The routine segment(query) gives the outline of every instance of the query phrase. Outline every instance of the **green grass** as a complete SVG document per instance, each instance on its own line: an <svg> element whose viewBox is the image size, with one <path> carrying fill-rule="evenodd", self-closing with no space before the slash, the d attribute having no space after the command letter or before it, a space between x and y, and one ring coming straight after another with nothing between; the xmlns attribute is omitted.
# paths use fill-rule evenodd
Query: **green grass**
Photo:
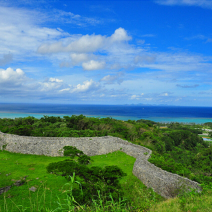
<svg viewBox="0 0 212 212"><path fill-rule="evenodd" d="M38 206L45 203L44 201L53 203L53 208L57 206L56 202L57 198L57 195L62 195L61 189L63 185L67 182L63 177L47 174L46 170L46 166L51 162L55 162L65 159L60 157L52 157L32 155L25 155L17 153L12 153L4 151L0 153L0 168L1 172L0 179L0 187L11 185L17 180L19 180L26 176L26 184L19 187L13 186L12 189L0 196L0 206L3 207L5 197L8 201L8 211L13 210L15 211L14 204L9 204L13 202L17 205L24 205L24 207L29 207L33 204L29 201L31 197L31 200ZM28 191L33 186L38 189L36 192ZM40 197L43 195L45 195L46 200ZM39 204L38 201L42 201Z"/></svg>
<svg viewBox="0 0 212 212"><path fill-rule="evenodd" d="M27 207L27 211L50 211L58 207L58 201L62 204L67 204L67 191L69 187L65 178L47 173L46 167L49 163L56 162L63 160L68 157L53 157L33 155L26 155L18 153L13 153L5 151L0 151L0 188L5 186L12 185L16 180L20 180L27 176L25 184L19 187L14 186L7 192L0 196L0 211L24 211ZM121 180L121 183L125 193L125 197L132 202L133 210L136 209L145 210L156 202L163 200L160 196L151 190L146 188L144 184L132 174L133 166L136 159L119 151L105 155L95 156L91 157L93 161L88 166L100 166L102 167L110 165L116 165L122 169L128 175ZM38 189L35 192L29 191L32 186Z"/></svg>
<svg viewBox="0 0 212 212"><path fill-rule="evenodd" d="M207 212L212 211L212 192L211 190L207 190L204 194L196 194L192 193L184 196L182 197L178 197L171 199L169 199L163 202L156 204L155 205L151 207L149 211L154 212L182 212L186 211L191 212Z"/></svg>
<svg viewBox="0 0 212 212"><path fill-rule="evenodd" d="M50 212L57 211L73 211L73 207L79 211L155 211L159 212L184 211L189 211L193 212L200 211L210 211L212 207L212 188L206 190L201 194L196 194L192 193L185 196L175 198L163 201L164 199L150 189L146 188L132 173L135 158L129 156L124 153L119 151L111 153L105 155L93 156L91 164L88 166L99 166L103 167L109 165L118 165L127 175L121 181L121 183L125 193L125 197L132 202L131 209L121 201L119 202L108 201L103 207L101 198L100 196L99 201L94 202L93 206L73 206L71 196L69 196L71 189L71 185L62 177L46 173L46 166L52 162L57 162L65 159L65 157L52 157L32 155L25 155L17 153L12 153L5 151L0 151L0 187L13 184L15 180L19 180L26 176L27 183L19 187L13 186L12 189L0 196L0 212L27 211L33 212L36 211ZM28 190L33 186L38 189L34 192Z"/></svg>
<svg viewBox="0 0 212 212"><path fill-rule="evenodd" d="M133 167L136 159L132 157L127 155L124 153L120 151L116 151L116 152L105 154L107 155L102 155L92 156L92 163L88 166L98 166L103 167L107 166L116 165L124 171L127 175L127 176L122 178L121 182L125 182L133 176L134 176L132 173Z"/></svg>

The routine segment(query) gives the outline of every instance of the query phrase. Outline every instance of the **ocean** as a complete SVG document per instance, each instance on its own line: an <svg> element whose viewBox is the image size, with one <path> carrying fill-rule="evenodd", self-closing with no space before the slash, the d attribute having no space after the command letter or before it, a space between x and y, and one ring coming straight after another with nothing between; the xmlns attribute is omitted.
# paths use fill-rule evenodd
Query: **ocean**
<svg viewBox="0 0 212 212"><path fill-rule="evenodd" d="M40 118L45 115L52 116L65 116L78 115L82 114L89 117L97 117L101 118L106 117L110 117L121 120L133 120L146 119L158 122L162 122L165 123L169 122L192 123L199 123L212 122L212 107L192 107L170 106L162 106L122 105L79 105L57 104L39 104L17 103L0 103L0 118L14 118L32 116L36 118Z"/></svg>

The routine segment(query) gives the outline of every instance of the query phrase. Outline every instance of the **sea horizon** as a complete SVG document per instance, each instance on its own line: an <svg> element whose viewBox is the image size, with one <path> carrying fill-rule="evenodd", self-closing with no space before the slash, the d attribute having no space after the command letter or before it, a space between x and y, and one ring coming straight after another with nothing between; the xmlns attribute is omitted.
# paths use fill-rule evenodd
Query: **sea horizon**
<svg viewBox="0 0 212 212"><path fill-rule="evenodd" d="M173 122L186 123L196 123L200 124L208 122L212 122L212 107L208 107L180 106L167 106L133 105L93 105L89 104L85 105L79 104L58 104L21 103L0 103L0 118L15 118L32 116L36 118L40 118L45 115L50 116L58 116L62 117L65 116L78 115L82 114L88 117L92 117L103 118L110 117L116 119L125 121L129 120L133 120L146 119L158 122L167 123Z"/></svg>

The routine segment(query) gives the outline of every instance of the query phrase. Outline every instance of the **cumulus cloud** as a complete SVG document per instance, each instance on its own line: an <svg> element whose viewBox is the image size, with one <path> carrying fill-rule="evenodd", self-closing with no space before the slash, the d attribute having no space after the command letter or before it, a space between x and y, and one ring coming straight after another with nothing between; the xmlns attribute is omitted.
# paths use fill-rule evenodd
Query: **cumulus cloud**
<svg viewBox="0 0 212 212"><path fill-rule="evenodd" d="M111 35L111 40L112 42L121 41L127 41L132 39L132 37L128 35L127 34L126 30L120 27L121 28L116 29L114 33L114 34Z"/></svg>
<svg viewBox="0 0 212 212"><path fill-rule="evenodd" d="M49 91L61 89L59 88L63 87L63 80L62 80L55 78L49 78L47 81L43 82L39 82L39 90L43 92L45 91L45 92Z"/></svg>
<svg viewBox="0 0 212 212"><path fill-rule="evenodd" d="M61 87L62 86L56 83L49 82L45 82L41 83L40 81L40 91L45 91L45 92L57 89Z"/></svg>
<svg viewBox="0 0 212 212"><path fill-rule="evenodd" d="M105 63L104 61L100 61L90 60L90 61L82 63L82 66L84 70L90 71L103 69L105 67Z"/></svg>
<svg viewBox="0 0 212 212"><path fill-rule="evenodd" d="M134 68L133 59L140 51L140 49L137 49L130 45L128 42L132 37L128 35L127 31L123 28L120 27L114 31L114 32L111 36L90 34L92 35L71 35L64 38L60 39L56 42L45 42L37 49L37 53L43 54L50 58L54 57L60 60L60 67L82 66L84 70L94 70L103 69L107 63L107 68L113 69L117 66L116 70L122 68L127 69ZM65 54L69 55L71 58L65 59ZM98 62L103 61L105 62Z"/></svg>
<svg viewBox="0 0 212 212"><path fill-rule="evenodd" d="M19 84L24 81L26 77L25 76L24 72L20 69L19 68L15 70L14 70L11 68L7 68L6 70L2 69L0 69L0 83L10 83Z"/></svg>
<svg viewBox="0 0 212 212"><path fill-rule="evenodd" d="M103 44L104 37L100 35L85 35L81 37L72 42L65 46L62 42L57 42L50 44L43 44L38 48L37 52L43 54L55 53L64 52L69 52L84 53L93 52L102 47L104 43Z"/></svg>
<svg viewBox="0 0 212 212"><path fill-rule="evenodd" d="M79 84L74 88L72 89L71 93L76 93L85 92L97 89L99 86L99 84L95 82L91 79L89 82L88 80L83 82L83 84Z"/></svg>
<svg viewBox="0 0 212 212"><path fill-rule="evenodd" d="M127 34L126 30L122 28L119 28L115 30L115 32L110 37L106 37L106 36L91 34L93 35L84 35L80 37L76 38L76 40L72 41L69 42L71 43L65 44L61 42L62 41L49 44L42 44L37 50L38 53L45 54L53 53L66 52L83 53L87 53L96 51L100 49L103 49L115 42L127 41L131 39L131 37L127 35Z"/></svg>
<svg viewBox="0 0 212 212"><path fill-rule="evenodd" d="M13 58L13 56L10 52L9 54L4 54L2 59L0 59L0 66L3 66L11 62L12 62Z"/></svg>
<svg viewBox="0 0 212 212"><path fill-rule="evenodd" d="M189 85L182 85L178 84L175 86L183 88L195 88L199 86L199 84Z"/></svg>

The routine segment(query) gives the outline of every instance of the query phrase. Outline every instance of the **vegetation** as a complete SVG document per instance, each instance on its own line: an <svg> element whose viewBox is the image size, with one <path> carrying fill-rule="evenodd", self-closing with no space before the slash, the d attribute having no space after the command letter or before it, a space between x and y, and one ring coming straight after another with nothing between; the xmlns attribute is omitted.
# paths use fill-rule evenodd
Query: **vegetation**
<svg viewBox="0 0 212 212"><path fill-rule="evenodd" d="M111 195L107 196L107 199L101 192L97 196L91 199L91 205L79 205L74 201L76 196L71 192L76 188L80 188L79 179L76 174L66 178L63 176L48 173L46 167L53 163L63 162L64 160L69 160L69 157L53 157L34 155L26 155L17 153L13 153L5 151L0 151L0 165L1 169L0 182L0 188L13 184L17 180L23 179L26 176L25 184L19 187L13 185L11 189L0 196L0 211L31 211L70 211L74 208L77 210L84 209L88 211L102 211L104 207L105 211L133 211L146 210L154 204L163 200L158 194L149 189L132 174L132 169L136 158L131 157L120 151L115 152L104 155L92 156L90 162L86 167L91 168L94 166L99 167L103 169L108 166L118 166L127 175L122 177L119 182L123 192L123 197L115 201ZM33 187L37 189L35 192L28 190Z"/></svg>
<svg viewBox="0 0 212 212"><path fill-rule="evenodd" d="M98 208L112 210L112 206L121 211L143 210L160 211L198 211L201 204L205 212L211 203L212 181L212 147L211 143L204 141L200 135L203 129L212 129L212 123L206 123L202 125L174 123L163 124L145 120L131 121L133 120L123 121L117 120L110 118L89 118L82 115L78 116L51 117L45 116L39 120L33 117L10 119L0 119L0 131L7 133L16 134L25 136L78 137L85 137L104 136L108 135L115 136L125 139L133 143L150 148L153 152L149 161L159 167L170 172L175 173L201 183L204 189L201 194L191 193L182 195L174 199L158 204L162 199L156 194L152 190L148 189L132 175L133 159L131 164L125 166L128 162L127 156L120 152L113 153L106 156L99 156L89 157L85 155L80 151L71 147L64 147L65 159L40 156L17 155L24 158L28 157L43 157L42 162L43 166L37 169L37 176L46 179L44 188L39 191L45 192L45 196L50 191L45 188L56 188L57 192L51 193L52 199L45 202L51 202L52 206L48 206L49 209L58 208L57 200L53 198L53 194L59 197L60 207L67 205L64 201L72 201L71 205L76 208L94 207ZM23 168L22 174L17 175L18 179L22 178L26 175L33 176L31 172L28 175L29 170L39 165L32 162L27 165L23 162L24 166L29 166L27 170ZM5 185L11 185L11 180L10 175L6 176L0 174L1 182L5 182ZM13 165L8 173L14 173L15 167L14 159L11 165L11 160L5 161L8 166ZM61 167L67 167L69 163L76 168L64 173ZM70 186L69 193L65 192L61 193L63 185ZM11 195L18 188L14 187L10 191L6 192L4 196ZM7 155L12 158L15 154L2 151L0 155ZM113 175L109 174L113 179L105 179L106 173L116 173ZM57 179L57 186L55 183L49 184L52 179ZM20 187L31 186L31 180L24 185ZM82 192L89 194L87 199L82 196ZM117 160L113 159L109 162L109 157L113 158L116 153ZM14 197L14 201L21 205L22 203ZM49 173L45 171L46 166ZM0 203L4 205L5 200ZM29 160L23 159L24 162ZM78 199L79 205L76 204ZM123 163L119 164L123 159Z"/></svg>
<svg viewBox="0 0 212 212"><path fill-rule="evenodd" d="M69 146L65 146L64 149L65 150L64 154L65 156L70 155L71 159L67 159L63 161L51 163L47 166L47 172L65 177L68 180L70 180L70 176L74 173L78 179L78 185L72 190L72 194L76 202L81 205L90 205L93 200L97 200L99 194L106 199L111 198L116 201L123 198L123 193L121 189L120 182L119 183L120 178L127 175L120 168L114 165L112 166L105 166L104 168L97 166L87 167L90 161L90 157L89 157L75 147ZM77 160L74 160L74 157L77 157Z"/></svg>
<svg viewBox="0 0 212 212"><path fill-rule="evenodd" d="M58 117L53 117L45 116L41 119L37 119L33 117L22 118L8 119L0 119L0 131L11 134L15 134L25 136L50 137L85 137L108 136L106 135L116 136L132 141L140 138L142 132L152 126L154 122L148 121L142 121L134 122L130 121L126 122L121 121L110 118L101 118L103 119L95 118L89 118L82 115L76 116L74 115L70 117L66 116L62 118Z"/></svg>

